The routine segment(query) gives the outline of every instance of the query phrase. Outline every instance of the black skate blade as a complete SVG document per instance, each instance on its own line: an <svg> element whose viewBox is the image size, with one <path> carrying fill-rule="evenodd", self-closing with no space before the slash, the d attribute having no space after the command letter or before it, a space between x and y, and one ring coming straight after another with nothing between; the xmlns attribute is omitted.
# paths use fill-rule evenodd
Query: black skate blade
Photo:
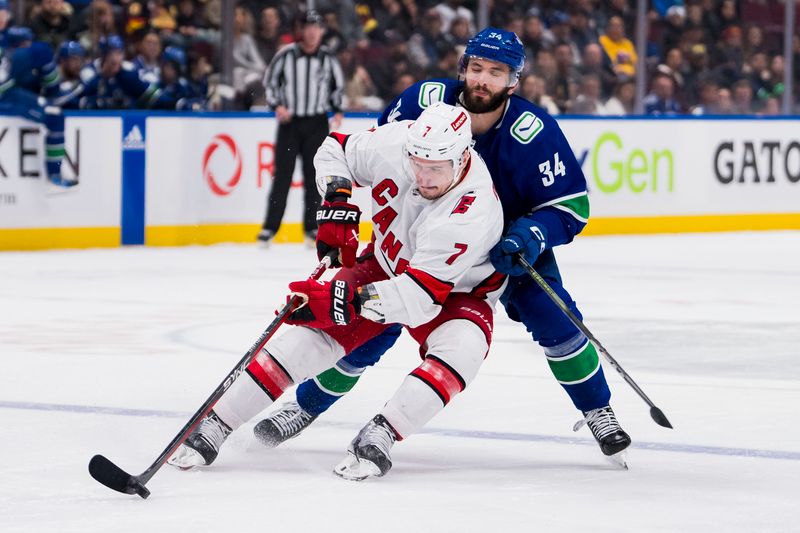
<svg viewBox="0 0 800 533"><path fill-rule="evenodd" d="M673 427L664 414L658 407L652 406L650 410L650 414L653 420L659 425L663 427L673 429Z"/></svg>
<svg viewBox="0 0 800 533"><path fill-rule="evenodd" d="M113 490L126 494L137 494L145 500L150 494L149 490L140 482L138 478L127 473L102 455L96 455L90 460L89 467L89 473L98 482Z"/></svg>

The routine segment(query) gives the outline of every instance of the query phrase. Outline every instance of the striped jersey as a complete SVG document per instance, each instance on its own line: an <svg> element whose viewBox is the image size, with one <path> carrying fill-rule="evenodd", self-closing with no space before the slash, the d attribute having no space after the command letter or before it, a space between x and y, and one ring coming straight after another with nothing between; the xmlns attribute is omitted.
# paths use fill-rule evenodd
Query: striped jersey
<svg viewBox="0 0 800 533"><path fill-rule="evenodd" d="M271 62L264 79L267 104L273 109L281 105L287 107L294 117L307 117L341 111L344 77L338 59L325 46L321 46L314 54L305 54L296 42L278 51Z"/></svg>

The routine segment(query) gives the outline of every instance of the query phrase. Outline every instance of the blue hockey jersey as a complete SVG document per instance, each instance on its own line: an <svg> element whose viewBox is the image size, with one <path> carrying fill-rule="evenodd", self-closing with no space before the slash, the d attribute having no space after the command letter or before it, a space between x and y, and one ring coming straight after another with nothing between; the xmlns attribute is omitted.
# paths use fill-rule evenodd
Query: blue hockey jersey
<svg viewBox="0 0 800 533"><path fill-rule="evenodd" d="M132 63L125 61L117 74L110 77L101 76L100 60L97 59L82 69L80 76L83 85L80 96L80 108L99 109L156 108L163 109L174 109L175 102L170 96L163 93L156 84L142 81Z"/></svg>
<svg viewBox="0 0 800 533"><path fill-rule="evenodd" d="M38 95L41 94L47 97L53 97L58 93L59 73L56 66L52 50L48 44L41 42L35 41L29 46L4 51L2 60L3 64L0 68L0 92L13 86L24 89Z"/></svg>
<svg viewBox="0 0 800 533"><path fill-rule="evenodd" d="M526 217L543 227L547 233L547 248L570 242L586 225L589 215L589 205L585 178L582 169L561 129L553 118L542 109L514 94L508 101L502 118L485 133L474 138L474 148L486 162L503 207L506 227L521 217ZM379 119L378 124L401 120L416 119L426 107L438 100L456 106L464 86L462 82L449 79L434 79L414 84L407 89L389 105Z"/></svg>

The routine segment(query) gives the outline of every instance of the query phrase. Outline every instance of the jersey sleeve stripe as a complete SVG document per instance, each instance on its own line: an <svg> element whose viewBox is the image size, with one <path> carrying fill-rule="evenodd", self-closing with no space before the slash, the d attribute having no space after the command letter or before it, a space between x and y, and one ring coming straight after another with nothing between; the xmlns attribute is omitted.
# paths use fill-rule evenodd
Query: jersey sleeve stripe
<svg viewBox="0 0 800 533"><path fill-rule="evenodd" d="M561 210L570 214L577 220L585 224L588 222L590 209L588 195L585 191L577 194L564 196L539 205L533 209L533 213L543 208L551 206Z"/></svg>
<svg viewBox="0 0 800 533"><path fill-rule="evenodd" d="M454 286L452 283L442 281L421 270L410 267L403 273L407 275L430 296L433 302L439 305L442 305Z"/></svg>

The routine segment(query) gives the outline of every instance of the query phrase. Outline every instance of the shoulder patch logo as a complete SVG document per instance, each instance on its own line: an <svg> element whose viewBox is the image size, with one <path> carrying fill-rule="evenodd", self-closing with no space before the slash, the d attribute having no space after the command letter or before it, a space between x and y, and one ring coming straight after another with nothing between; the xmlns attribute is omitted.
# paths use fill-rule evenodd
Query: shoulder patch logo
<svg viewBox="0 0 800 533"><path fill-rule="evenodd" d="M511 135L522 144L528 144L541 132L544 126L542 121L532 113L529 111L524 111L511 127Z"/></svg>
<svg viewBox="0 0 800 533"><path fill-rule="evenodd" d="M418 101L420 108L424 109L434 103L439 102L444 100L445 86L442 82L426 82L421 85L419 93L419 101Z"/></svg>

